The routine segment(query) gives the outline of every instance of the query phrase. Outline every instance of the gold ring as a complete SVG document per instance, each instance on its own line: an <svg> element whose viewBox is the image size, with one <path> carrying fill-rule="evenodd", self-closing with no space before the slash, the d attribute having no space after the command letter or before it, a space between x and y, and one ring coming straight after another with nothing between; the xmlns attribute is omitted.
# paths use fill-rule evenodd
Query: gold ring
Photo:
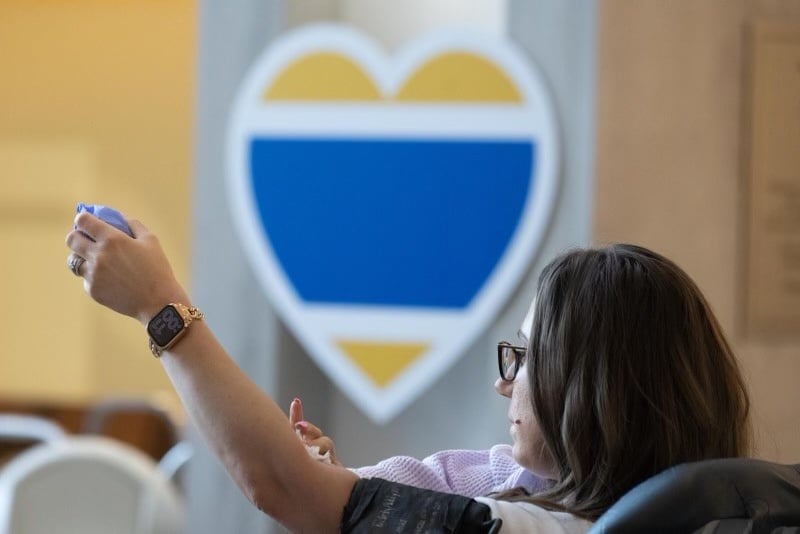
<svg viewBox="0 0 800 534"><path fill-rule="evenodd" d="M80 268L86 260L82 257L73 253L68 259L67 263L68 267L75 276L81 276L79 272Z"/></svg>

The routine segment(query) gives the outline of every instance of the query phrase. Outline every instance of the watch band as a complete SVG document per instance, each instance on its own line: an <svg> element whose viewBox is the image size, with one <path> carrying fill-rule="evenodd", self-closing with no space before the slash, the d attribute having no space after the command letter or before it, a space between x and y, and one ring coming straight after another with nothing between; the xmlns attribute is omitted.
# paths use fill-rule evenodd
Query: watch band
<svg viewBox="0 0 800 534"><path fill-rule="evenodd" d="M151 351L156 358L159 358L164 351L172 347L185 335L187 330L194 320L202 320L204 315L196 306L189 306L179 303L169 303L152 318L148 324L147 329L149 336L149 346ZM165 327L170 338L162 344L155 340L153 333L154 329L163 333ZM172 309L180 316L182 323L177 325L173 324L175 317ZM165 322L163 318L165 314L171 315L172 321Z"/></svg>

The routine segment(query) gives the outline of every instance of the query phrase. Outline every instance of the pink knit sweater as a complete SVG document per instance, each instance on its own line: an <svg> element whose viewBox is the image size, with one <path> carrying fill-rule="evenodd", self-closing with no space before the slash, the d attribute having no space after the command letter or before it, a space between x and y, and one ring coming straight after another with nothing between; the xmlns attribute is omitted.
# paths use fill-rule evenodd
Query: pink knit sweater
<svg viewBox="0 0 800 534"><path fill-rule="evenodd" d="M488 450L448 450L438 452L421 460L405 456L399 456L386 459L376 465L352 469L358 475L363 478L377 477L421 488L473 497L485 496L495 492L521 487L532 493L542 490L548 485L545 480L534 475L516 463L511 454L511 445L499 444Z"/></svg>

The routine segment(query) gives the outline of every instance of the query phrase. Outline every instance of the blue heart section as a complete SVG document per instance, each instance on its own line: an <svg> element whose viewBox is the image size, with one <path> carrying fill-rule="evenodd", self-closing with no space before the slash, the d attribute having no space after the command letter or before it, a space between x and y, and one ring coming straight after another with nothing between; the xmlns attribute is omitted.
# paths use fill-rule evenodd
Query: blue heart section
<svg viewBox="0 0 800 534"><path fill-rule="evenodd" d="M262 225L283 270L302 300L311 303L465 308L484 284L506 249L520 221L535 162L535 146L530 140L496 139L492 140L291 138L258 137L250 141L251 180Z"/></svg>

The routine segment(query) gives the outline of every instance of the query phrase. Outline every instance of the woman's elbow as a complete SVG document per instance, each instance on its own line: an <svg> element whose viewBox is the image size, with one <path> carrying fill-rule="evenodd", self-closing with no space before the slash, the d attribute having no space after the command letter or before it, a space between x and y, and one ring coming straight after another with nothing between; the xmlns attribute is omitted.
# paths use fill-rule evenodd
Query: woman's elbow
<svg viewBox="0 0 800 534"><path fill-rule="evenodd" d="M308 518L303 518L304 512L302 499L293 496L292 488L275 480L261 477L249 477L240 487L241 490L250 503L260 511L278 522L291 531L305 531L303 525Z"/></svg>
<svg viewBox="0 0 800 534"><path fill-rule="evenodd" d="M278 522L291 531L297 531L292 526L294 525L295 514L292 509L291 504L280 492L274 492L274 488L251 486L244 492L246 497L252 505L256 507L259 511L269 516L274 520Z"/></svg>
<svg viewBox="0 0 800 534"><path fill-rule="evenodd" d="M234 478L240 490L247 500L260 511L280 521L279 514L286 509L285 505L287 489L268 473L264 473L262 469L242 469Z"/></svg>
<svg viewBox="0 0 800 534"><path fill-rule="evenodd" d="M346 469L327 466L313 461L301 462L297 463L301 469L282 472L269 472L261 468L252 469L244 472L237 482L245 497L260 511L268 515L293 532L337 532L341 519L341 514L357 476Z"/></svg>

